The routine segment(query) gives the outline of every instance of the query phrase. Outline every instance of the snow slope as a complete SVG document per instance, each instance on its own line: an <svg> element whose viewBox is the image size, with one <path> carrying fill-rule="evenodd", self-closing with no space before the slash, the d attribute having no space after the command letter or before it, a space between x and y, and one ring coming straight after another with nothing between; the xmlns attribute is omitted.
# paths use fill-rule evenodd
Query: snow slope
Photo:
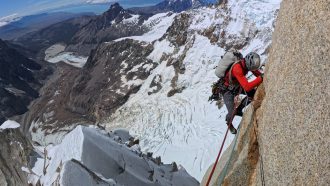
<svg viewBox="0 0 330 186"><path fill-rule="evenodd" d="M173 18L178 14L172 13L161 13L153 16L152 16L147 20L143 22L143 26L145 26L148 28L150 28L150 31L148 33L144 34L141 36L132 36L118 39L115 41L119 41L124 39L128 39L128 38L137 40L142 41L151 42L163 36L170 25L172 24L173 20Z"/></svg>
<svg viewBox="0 0 330 186"><path fill-rule="evenodd" d="M49 186L54 185L70 186L73 185L136 185L169 185L196 186L200 184L194 178L190 177L184 169L180 167L176 170L172 169L172 165L158 164L152 159L141 153L137 144L129 147L123 143L130 139L129 132L122 130L118 130L110 133L96 128L79 126L65 136L61 144L56 146L40 147L36 147L40 152L41 157L38 158L33 169L27 171L30 177L30 181L34 186L39 179L41 185Z"/></svg>
<svg viewBox="0 0 330 186"><path fill-rule="evenodd" d="M82 68L85 64L87 61L88 57L86 56L79 56L75 54L72 52L64 52L64 50L66 46L62 44L55 44L45 50L45 60L50 63L55 63L62 62L66 63L75 67Z"/></svg>
<svg viewBox="0 0 330 186"><path fill-rule="evenodd" d="M272 26L280 1L242 0L236 1L232 0L227 3L228 9L214 8L202 8L185 12L190 15L191 22L188 31L188 38L185 46L175 47L167 38L154 42L154 51L148 57L160 65L154 69L148 79L143 82L139 92L131 96L129 100L109 118L105 124L108 128L125 127L140 138L142 150L154 152L155 155L160 155L166 163L174 160L185 167L190 174L200 180L211 163L215 160L219 145L224 136L226 128L224 119L227 112L225 107L218 108L215 103L211 104L207 101L210 94L211 83L217 80L213 70L225 50L218 46L245 46L242 50L243 55L253 50L261 54L264 62L266 58L266 50L271 42ZM168 59L162 56L169 56L173 59L179 59L183 57L181 68L185 69L183 74L177 73L175 67L168 64ZM214 27L213 33L220 40L211 43L209 38L203 35L203 31ZM182 91L169 97L168 93L173 89L173 80L177 75L176 88ZM150 86L154 79L162 86L157 93L149 94L156 89ZM159 39L157 33L150 33L143 36L147 38ZM225 146L229 145L234 136L230 134ZM235 127L239 124L240 118L236 117L234 123ZM226 33L222 37L221 33Z"/></svg>
<svg viewBox="0 0 330 186"><path fill-rule="evenodd" d="M0 130L9 129L17 128L20 127L20 124L15 121L11 120L9 120L5 121L0 127Z"/></svg>

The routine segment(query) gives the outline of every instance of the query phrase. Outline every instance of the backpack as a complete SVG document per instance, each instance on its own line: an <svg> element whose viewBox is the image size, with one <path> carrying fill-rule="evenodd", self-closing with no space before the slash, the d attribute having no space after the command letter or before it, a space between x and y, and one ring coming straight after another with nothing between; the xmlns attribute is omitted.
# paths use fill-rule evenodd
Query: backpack
<svg viewBox="0 0 330 186"><path fill-rule="evenodd" d="M229 70L232 65L233 64L243 58L243 55L238 51L234 49L232 49L228 51L224 54L219 62L217 67L215 69L215 73L218 78L223 78L225 75L227 70Z"/></svg>
<svg viewBox="0 0 330 186"><path fill-rule="evenodd" d="M226 72L230 71L229 72L230 80L231 83L232 79L231 74L231 70L234 64L238 63L243 57L243 55L238 51L234 49L231 49L224 54L218 64L218 65L215 69L215 73L217 77L219 77L218 81L213 83L212 88L212 94L209 98L209 101L216 101L221 100L221 96L219 96L229 90L233 92L236 88L235 86L231 85L228 87L224 85L225 81L224 76L225 78Z"/></svg>

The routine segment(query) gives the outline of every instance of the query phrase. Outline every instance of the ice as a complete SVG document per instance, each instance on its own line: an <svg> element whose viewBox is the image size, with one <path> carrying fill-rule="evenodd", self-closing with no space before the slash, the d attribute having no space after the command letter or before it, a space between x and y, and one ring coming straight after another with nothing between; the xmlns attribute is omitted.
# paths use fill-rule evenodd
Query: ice
<svg viewBox="0 0 330 186"><path fill-rule="evenodd" d="M130 23L135 23L139 21L139 19L140 15L130 15L133 16L127 19L125 19L121 22L125 24Z"/></svg>
<svg viewBox="0 0 330 186"><path fill-rule="evenodd" d="M51 57L44 59L48 62L53 63L64 62L68 64L76 67L81 68L84 66L87 61L88 57L75 55L74 53L70 52L62 52L58 54L52 57Z"/></svg>
<svg viewBox="0 0 330 186"><path fill-rule="evenodd" d="M8 120L4 122L0 127L1 130L9 129L13 129L21 127L20 126L20 124L15 121L11 120Z"/></svg>
<svg viewBox="0 0 330 186"><path fill-rule="evenodd" d="M140 41L151 42L156 40L162 37L165 33L169 26L171 25L176 14L167 15L169 14L167 13L159 13L161 14L157 14L151 17L143 23L143 25L151 29L150 31L146 33L141 36L132 36L118 39L115 41L118 41L129 38L132 39Z"/></svg>
<svg viewBox="0 0 330 186"><path fill-rule="evenodd" d="M141 156L138 145L134 145L131 149L123 143L119 143L114 140L124 140L130 137L128 133L123 130L117 130L113 133L108 133L99 129L80 126L78 126L66 136L60 144L56 146L50 146L46 147L44 158L39 158L32 170L36 176L32 176L30 182L35 182L39 176L41 185L47 186L57 184L64 186L75 185L130 185L157 185L157 181L161 185L177 185L196 186L200 184L188 174L183 168L175 172L171 172L171 165L166 165L162 164L158 165L151 160Z"/></svg>

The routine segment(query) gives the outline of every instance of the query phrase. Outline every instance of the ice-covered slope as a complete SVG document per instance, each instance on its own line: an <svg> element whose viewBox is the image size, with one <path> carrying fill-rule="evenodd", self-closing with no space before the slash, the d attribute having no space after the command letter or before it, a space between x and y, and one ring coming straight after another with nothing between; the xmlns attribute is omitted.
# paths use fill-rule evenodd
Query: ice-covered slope
<svg viewBox="0 0 330 186"><path fill-rule="evenodd" d="M60 185L64 186L81 185L132 185L141 186L166 185L199 186L199 184L196 179L188 175L184 168L175 166L177 164L164 164L160 161L141 153L137 143L131 144L127 142L132 138L127 131L119 130L113 132L109 132L94 128L78 126L66 136L60 144L56 146L49 146L45 148L39 147L42 157L38 158L33 169L28 171L30 178L30 183L34 185L39 181L41 185Z"/></svg>
<svg viewBox="0 0 330 186"><path fill-rule="evenodd" d="M273 22L281 0L266 1L256 0L242 0L236 1L232 0L225 5L215 8L203 8L182 13L175 17L173 24L162 38L154 42L154 50L148 57L159 64L142 84L140 90L135 94L130 96L129 100L109 118L105 125L110 128L125 127L140 137L143 150L150 151L162 156L165 163L175 160L186 168L188 172L200 180L206 170L214 160L226 128L224 117L227 111L223 106L220 110L214 103L210 104L207 100L210 93L210 86L216 79L213 69L226 49L233 47L240 48L244 55L252 50L262 55L263 60L266 59L273 29ZM142 38L152 38L147 34L142 37L133 39L148 41ZM230 135L225 147L229 144L234 135ZM236 118L234 125L238 124L239 118Z"/></svg>

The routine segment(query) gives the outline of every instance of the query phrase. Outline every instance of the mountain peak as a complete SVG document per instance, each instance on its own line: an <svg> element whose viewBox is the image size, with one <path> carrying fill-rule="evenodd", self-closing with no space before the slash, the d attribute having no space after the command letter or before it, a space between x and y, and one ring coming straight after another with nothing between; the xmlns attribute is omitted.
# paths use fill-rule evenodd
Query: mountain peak
<svg viewBox="0 0 330 186"><path fill-rule="evenodd" d="M123 9L123 7L117 2L111 5L109 10L108 11L114 10Z"/></svg>
<svg viewBox="0 0 330 186"><path fill-rule="evenodd" d="M108 17L110 17L111 20L117 17L124 9L120 4L116 2L117 3L112 4L110 7L104 14L105 15Z"/></svg>

